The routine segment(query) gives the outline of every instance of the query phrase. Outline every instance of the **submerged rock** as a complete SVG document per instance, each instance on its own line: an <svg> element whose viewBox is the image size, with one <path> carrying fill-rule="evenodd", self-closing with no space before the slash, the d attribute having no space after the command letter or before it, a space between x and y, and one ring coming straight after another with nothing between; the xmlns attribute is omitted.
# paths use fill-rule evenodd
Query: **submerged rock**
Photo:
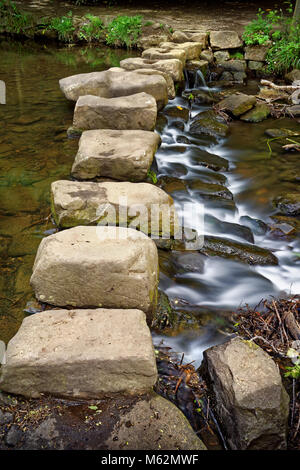
<svg viewBox="0 0 300 470"><path fill-rule="evenodd" d="M238 35L236 31L210 31L210 36L209 36L211 47L215 50L231 49L238 48L242 46L242 42Z"/></svg>
<svg viewBox="0 0 300 470"><path fill-rule="evenodd" d="M141 181L145 180L149 169L152 163L156 151L160 143L160 138L157 133L140 130L126 130L122 131L114 130L91 130L83 133L79 142L79 148L72 169L72 175L78 179L92 179L98 177L104 177L113 178L118 180Z"/></svg>
<svg viewBox="0 0 300 470"><path fill-rule="evenodd" d="M73 127L83 130L96 129L136 130L145 130L150 131L154 129L157 115L157 108L155 100L152 96L143 92L138 94L116 98L102 98L91 95L82 96L77 100L74 112Z"/></svg>
<svg viewBox="0 0 300 470"><path fill-rule="evenodd" d="M52 398L46 398L42 400L24 400L13 408L17 411L22 410L21 418L16 425L18 432L13 440L13 448L25 450L91 450L143 450L147 451L152 450L162 451L167 450L206 450L205 446L195 433L182 412L172 402L152 392L143 395L135 396L118 396L118 398L107 398L95 401L79 401L70 400L66 402ZM0 450L8 449L7 441L9 430L3 429L0 438ZM29 419L32 415L36 419Z"/></svg>
<svg viewBox="0 0 300 470"><path fill-rule="evenodd" d="M37 253L30 282L38 300L55 306L118 308L137 308L145 312L150 320L155 307L158 278L158 265L157 250L153 241L143 233L132 229L121 227L88 227L79 226L50 235L42 240Z"/></svg>
<svg viewBox="0 0 300 470"><path fill-rule="evenodd" d="M191 155L192 155L191 159L193 163L199 165L204 166L215 171L228 171L229 165L229 164L228 160L224 159L224 158L214 154L212 154L203 150L199 149L193 147L191 150Z"/></svg>
<svg viewBox="0 0 300 470"><path fill-rule="evenodd" d="M298 193L287 193L289 194L281 195L279 196L274 199L273 203L275 207L279 209L281 213L294 216L300 215L300 194Z"/></svg>
<svg viewBox="0 0 300 470"><path fill-rule="evenodd" d="M196 194L199 195L205 199L205 198L218 197L226 199L233 200L233 194L224 186L220 184L215 184L205 183L200 180L195 180L189 184L189 188Z"/></svg>
<svg viewBox="0 0 300 470"><path fill-rule="evenodd" d="M256 100L255 96L247 95L240 93L236 93L230 95L218 103L218 109L226 111L236 117L240 116L240 115L245 113L252 108L256 104Z"/></svg>
<svg viewBox="0 0 300 470"><path fill-rule="evenodd" d="M145 314L141 310L93 309L89 310L48 310L25 318L18 332L8 344L5 364L1 370L0 386L2 390L14 394L37 398L44 394L51 394L57 396L77 398L99 398L120 393L130 395L150 391L157 380L157 372L154 351L150 332L147 326Z"/></svg>
<svg viewBox="0 0 300 470"><path fill-rule="evenodd" d="M268 228L267 224L262 221L263 220L251 218L250 216L241 216L240 218L240 222L247 227L249 227L254 234L260 236L265 235L268 229Z"/></svg>
<svg viewBox="0 0 300 470"><path fill-rule="evenodd" d="M216 409L223 430L230 449L241 450L282 450L286 448L287 430L287 424L289 412L289 397L283 386L278 367L269 355L254 343L235 338L227 342L204 351L204 369L211 384L211 389L215 397Z"/></svg>
<svg viewBox="0 0 300 470"><path fill-rule="evenodd" d="M255 123L260 122L266 119L267 119L270 114L270 107L265 104L256 104L255 107L241 116L240 117L241 120L247 122L251 122Z"/></svg>
<svg viewBox="0 0 300 470"><path fill-rule="evenodd" d="M156 100L158 109L161 109L168 101L168 96L167 85L165 79L158 75L145 75L139 74L133 71L129 71L116 67L100 72L94 72L75 75L59 80L60 87L67 99L77 101L79 97L87 95L92 95L104 98L111 98L122 97L137 94L143 92L151 96Z"/></svg>
<svg viewBox="0 0 300 470"><path fill-rule="evenodd" d="M236 260L253 265L278 265L278 260L274 254L270 250L254 245L239 242L230 239L207 235L204 238L204 245L199 251L209 256L218 256Z"/></svg>
<svg viewBox="0 0 300 470"><path fill-rule="evenodd" d="M269 137L274 138L278 138L282 137L283 138L289 136L296 136L300 135L300 132L290 130L290 129L279 128L276 128L272 129L267 129L265 132L265 134Z"/></svg>
<svg viewBox="0 0 300 470"><path fill-rule="evenodd" d="M198 114L192 119L190 126L190 133L197 136L198 135L205 134L210 135L214 137L224 137L229 133L229 128L224 119L220 118L214 111L210 110L209 111L205 111Z"/></svg>

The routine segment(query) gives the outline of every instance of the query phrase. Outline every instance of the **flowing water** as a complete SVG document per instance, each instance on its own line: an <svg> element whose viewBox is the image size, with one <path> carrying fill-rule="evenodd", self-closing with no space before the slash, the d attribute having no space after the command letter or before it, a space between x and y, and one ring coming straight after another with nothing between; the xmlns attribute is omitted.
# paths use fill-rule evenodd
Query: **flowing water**
<svg viewBox="0 0 300 470"><path fill-rule="evenodd" d="M66 138L66 130L71 124L74 104L67 102L58 87L58 79L72 74L104 69L118 65L120 60L131 55L126 52L102 49L69 48L59 49L2 42L0 46L1 63L0 78L7 83L7 105L0 105L1 126L0 131L0 223L1 257L0 304L0 339L6 342L16 333L25 315L34 313L33 295L29 283L34 257L41 239L57 230L50 219L49 192L51 181L70 177L70 169L77 150L78 141ZM274 211L271 201L278 193L297 192L300 168L297 155L280 153L279 147L274 144L274 152L270 155L266 142L265 129L275 127L296 129L299 124L289 119L269 120L259 124L248 124L238 121L232 123L229 137L219 140L205 136L197 139L189 134L190 119L182 120L179 108L189 108L188 100L178 96L160 114L156 130L161 134L162 144L156 156L155 169L159 179L169 177L166 190L171 193L180 212L186 202L205 207L204 232L245 242L236 227L222 222L241 224L240 217L246 215L268 222ZM256 245L271 249L279 259L279 266L253 266L221 257L201 257L200 269L172 269L172 259L168 253L160 252L160 287L169 297L173 305L194 313L202 326L163 337L165 344L173 346L178 352L185 352L186 360L195 359L198 365L204 349L225 339L224 328L229 313L245 303L255 305L263 298L300 292L299 258L292 253L300 251L299 240L289 237L277 237L272 233L267 235L253 234ZM233 193L234 201L218 197L206 199L193 188L193 181L209 183L222 183ZM229 171L221 173L200 166L197 157L199 149L228 159L230 163ZM193 105L190 111L190 118L209 107ZM258 85L254 82L242 88L244 92L254 93ZM203 79L198 73L196 86L208 91ZM155 344L162 339L162 335L154 334ZM190 220L191 227L198 228L195 220ZM218 88L211 88L210 93L217 92ZM182 181L187 183L185 187L179 186Z"/></svg>

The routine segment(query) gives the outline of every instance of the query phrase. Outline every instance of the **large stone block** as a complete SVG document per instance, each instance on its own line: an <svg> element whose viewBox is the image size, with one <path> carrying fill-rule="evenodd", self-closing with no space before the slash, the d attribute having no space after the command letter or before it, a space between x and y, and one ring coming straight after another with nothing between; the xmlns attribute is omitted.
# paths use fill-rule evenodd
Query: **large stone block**
<svg viewBox="0 0 300 470"><path fill-rule="evenodd" d="M202 44L197 42L186 42L178 44L176 44L169 42L165 42L160 45L160 48L168 50L173 48L177 48L186 52L186 60L189 60L198 59L203 48Z"/></svg>
<svg viewBox="0 0 300 470"><path fill-rule="evenodd" d="M0 388L7 392L37 398L44 394L52 394L58 396L80 398L97 398L117 394L136 394L151 390L157 379L157 371L151 335L146 323L145 314L139 310L101 309L84 310L50 310L32 315L24 319L19 331L9 343L6 356L6 364L1 368Z"/></svg>
<svg viewBox="0 0 300 470"><path fill-rule="evenodd" d="M82 225L114 225L129 226L133 228L137 228L147 234L158 235L174 235L177 227L177 218L173 200L165 191L149 183L111 182L96 183L61 180L51 184L52 213L57 224L63 228L67 228Z"/></svg>
<svg viewBox="0 0 300 470"><path fill-rule="evenodd" d="M137 308L144 311L150 322L156 303L158 276L158 257L155 243L143 233L135 230L121 227L86 227L80 226L53 234L43 239L39 247L34 264L31 284L38 300L53 305L62 307L67 306L87 308L92 307L115 308Z"/></svg>
<svg viewBox="0 0 300 470"><path fill-rule="evenodd" d="M256 46L246 46L245 49L245 59L248 60L258 62L263 62L265 59L270 46L258 45L254 45Z"/></svg>
<svg viewBox="0 0 300 470"><path fill-rule="evenodd" d="M184 31L175 31L172 35L172 41L176 43L197 42L201 44L201 48L204 49L207 45L208 34L205 32L198 31L194 30L188 30Z"/></svg>
<svg viewBox="0 0 300 470"><path fill-rule="evenodd" d="M152 163L156 151L160 143L160 139L159 135L153 132L138 130L134 131L130 130L119 131L115 130L92 130L83 132L79 142L79 148L72 169L72 175L78 179L92 179L98 177L106 177L126 181L142 181L146 179L148 171Z"/></svg>
<svg viewBox="0 0 300 470"><path fill-rule="evenodd" d="M67 99L77 101L80 96L93 95L104 98L112 98L133 95L139 93L144 92L154 97L157 103L158 109L161 109L168 101L166 84L163 78L157 75L144 76L133 71L129 71L116 67L100 72L94 72L75 75L59 80L60 87Z"/></svg>
<svg viewBox="0 0 300 470"><path fill-rule="evenodd" d="M153 130L155 126L157 114L157 108L155 100L152 96L143 92L137 94L124 97L114 98L102 98L91 95L81 96L77 101L74 112L73 125L75 128L85 130L94 129L145 130Z"/></svg>
<svg viewBox="0 0 300 470"><path fill-rule="evenodd" d="M170 59L152 60L140 57L135 58L128 58L121 61L120 65L122 68L130 71L138 69L155 69L161 71L170 75L175 82L182 80L183 76L183 65L181 60L177 59Z"/></svg>
<svg viewBox="0 0 300 470"><path fill-rule="evenodd" d="M256 97L251 95L247 95L242 93L236 93L231 95L230 95L218 103L217 107L221 110L227 111L237 117L253 108L256 103Z"/></svg>
<svg viewBox="0 0 300 470"><path fill-rule="evenodd" d="M210 38L210 43L211 47L215 50L222 49L232 49L241 47L242 45L243 44L236 31L210 31L209 40Z"/></svg>
<svg viewBox="0 0 300 470"><path fill-rule="evenodd" d="M151 48L144 50L142 54L142 58L145 58L151 60L173 59L177 59L181 61L184 67L186 60L186 51L183 49L179 48L177 44L173 43L172 46L168 47Z"/></svg>
<svg viewBox="0 0 300 470"><path fill-rule="evenodd" d="M213 347L204 352L204 366L210 380L212 389L215 396L216 409L222 428L226 434L227 441L231 449L272 450L286 448L286 440L287 422L289 410L289 398L283 386L279 370L273 359L257 345L248 341L244 341L239 338L235 338L224 344Z"/></svg>
<svg viewBox="0 0 300 470"><path fill-rule="evenodd" d="M170 100L174 99L176 95L173 78L172 79L171 75L165 72L156 69L152 69L143 68L139 69L136 69L135 72L140 74L147 75L158 75L162 76L165 80L167 85L168 93L168 99Z"/></svg>

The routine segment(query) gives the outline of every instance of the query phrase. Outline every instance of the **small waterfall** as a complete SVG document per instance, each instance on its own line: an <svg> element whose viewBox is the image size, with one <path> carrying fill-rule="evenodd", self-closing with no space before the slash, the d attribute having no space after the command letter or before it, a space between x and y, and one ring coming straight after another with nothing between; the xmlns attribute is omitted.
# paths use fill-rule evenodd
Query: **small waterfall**
<svg viewBox="0 0 300 470"><path fill-rule="evenodd" d="M196 73L195 79L194 88L198 88L202 87L206 89L208 89L208 87L204 76L201 70L199 68Z"/></svg>

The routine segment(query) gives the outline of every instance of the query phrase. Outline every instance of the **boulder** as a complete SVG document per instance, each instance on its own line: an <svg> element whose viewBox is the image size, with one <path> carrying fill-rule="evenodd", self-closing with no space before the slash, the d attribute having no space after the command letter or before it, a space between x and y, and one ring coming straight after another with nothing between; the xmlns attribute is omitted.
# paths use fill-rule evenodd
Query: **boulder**
<svg viewBox="0 0 300 470"><path fill-rule="evenodd" d="M226 61L230 59L230 56L228 51L226 50L222 50L218 51L215 51L213 55L217 63L221 63Z"/></svg>
<svg viewBox="0 0 300 470"><path fill-rule="evenodd" d="M203 49L201 53L200 54L200 59L207 61L209 63L213 62L214 56L212 50L208 49L204 50Z"/></svg>
<svg viewBox="0 0 300 470"><path fill-rule="evenodd" d="M167 450L188 450L192 451L206 450L205 446L193 430L188 421L180 409L168 400L152 392L137 396L125 395L93 401L75 400L66 400L62 403L60 399L44 397L42 404L37 400L20 399L16 409L26 407L26 413L17 413L19 417L17 423L9 427L1 429L0 440L0 450L16 449L27 450L85 450L104 451L100 459L100 464L108 464L109 456L104 453L108 449L118 451L123 449L130 450L153 450L160 452ZM25 419L29 416L39 417L39 419ZM17 427L14 437L11 430Z"/></svg>
<svg viewBox="0 0 300 470"><path fill-rule="evenodd" d="M187 31L175 31L172 35L172 41L176 43L196 42L201 44L201 48L204 49L207 45L208 34L205 32L189 30L185 30Z"/></svg>
<svg viewBox="0 0 300 470"><path fill-rule="evenodd" d="M280 212L286 215L296 216L300 215L300 194L298 193L286 193L288 194L281 195L276 197L273 202L274 206L279 209Z"/></svg>
<svg viewBox="0 0 300 470"><path fill-rule="evenodd" d="M146 50L144 50L142 54L142 58L153 60L176 59L181 61L184 67L186 60L186 54L185 50L178 48L178 45L176 48L176 44L172 44L172 47L168 47L150 48Z"/></svg>
<svg viewBox="0 0 300 470"><path fill-rule="evenodd" d="M169 42L165 42L160 45L160 47L164 49L168 49L177 48L186 52L186 60L189 60L198 59L203 48L201 43L193 42L186 42L178 44L176 44Z"/></svg>
<svg viewBox="0 0 300 470"><path fill-rule="evenodd" d="M52 214L58 226L62 228L67 228L82 225L92 225L101 224L102 219L104 224L127 226L135 228L137 223L138 228L146 234L157 235L169 234L174 236L178 222L174 205L172 198L163 190L149 183L109 182L98 183L66 181L62 180L51 183ZM111 208L111 216L105 215Z"/></svg>
<svg viewBox="0 0 300 470"><path fill-rule="evenodd" d="M77 101L79 97L87 95L92 95L104 98L113 98L132 95L143 92L154 97L157 103L158 109L160 109L168 102L167 93L167 86L165 80L161 77L157 75L152 75L146 76L137 74L133 71L129 71L116 67L100 72L94 72L75 75L59 80L60 87L67 99Z"/></svg>
<svg viewBox="0 0 300 470"><path fill-rule="evenodd" d="M261 236L265 235L268 229L268 227L266 223L259 219L256 219L249 216L241 216L240 218L240 222L245 226L249 228L255 235Z"/></svg>
<svg viewBox="0 0 300 470"><path fill-rule="evenodd" d="M147 35L139 37L136 44L138 48L143 50L152 47L159 47L159 45L163 42L167 41L170 37L166 34L153 34L151 35Z"/></svg>
<svg viewBox="0 0 300 470"><path fill-rule="evenodd" d="M242 93L236 93L230 95L218 103L218 109L223 110L228 112L234 116L237 117L245 113L252 108L256 103L256 96L247 95Z"/></svg>
<svg viewBox="0 0 300 470"><path fill-rule="evenodd" d="M246 46L245 49L245 59L250 61L263 62L265 61L266 56L269 49L269 46L261 45L256 45L254 46Z"/></svg>
<svg viewBox="0 0 300 470"><path fill-rule="evenodd" d="M288 83L292 83L297 80L300 80L300 70L298 69L293 69L293 70L286 74L285 77L285 78Z"/></svg>
<svg viewBox="0 0 300 470"><path fill-rule="evenodd" d="M214 137L224 137L229 133L229 128L225 121L221 118L213 111L209 110L210 111L205 111L198 114L193 118L190 124L190 130L189 130L192 135L199 135L203 134L210 135Z"/></svg>
<svg viewBox="0 0 300 470"><path fill-rule="evenodd" d="M50 235L42 240L37 253L30 282L38 300L53 305L62 307L66 306L87 308L91 307L116 308L137 308L145 312L150 321L156 302L158 275L157 270L158 263L157 250L154 242L143 233L135 230L122 227L87 227L79 226Z"/></svg>
<svg viewBox="0 0 300 470"><path fill-rule="evenodd" d="M274 254L270 250L251 244L238 242L232 239L206 235L204 238L204 244L200 251L200 252L209 256L218 256L236 260L253 265L278 265L278 260Z"/></svg>
<svg viewBox="0 0 300 470"><path fill-rule="evenodd" d="M171 100L175 98L176 94L174 84L174 82L170 74L154 69L140 68L142 69L136 69L135 72L140 74L147 75L158 75L162 76L165 80L167 84L168 95L168 99Z"/></svg>
<svg viewBox="0 0 300 470"><path fill-rule="evenodd" d="M233 200L233 195L230 190L223 185L222 184L208 183L203 182L197 179L197 180L193 181L189 184L189 188L193 193L198 195L204 199L216 198L221 197L221 198Z"/></svg>
<svg viewBox="0 0 300 470"><path fill-rule="evenodd" d="M264 66L264 62L254 61L249 61L248 63L248 67L250 70L254 70L257 71L262 70Z"/></svg>
<svg viewBox="0 0 300 470"><path fill-rule="evenodd" d="M102 98L91 95L82 96L77 100L74 112L73 123L73 127L81 130L96 129L140 130L145 130L149 131L154 129L157 115L157 108L155 100L152 96L143 92L137 94L124 97L114 98Z"/></svg>
<svg viewBox="0 0 300 470"><path fill-rule="evenodd" d="M243 340L239 338L234 338L227 342L204 351L204 369L209 379L215 399L217 413L229 447L234 450L282 450L286 448L287 425L289 410L289 397L282 384L279 369L271 357L253 342Z"/></svg>
<svg viewBox="0 0 300 470"><path fill-rule="evenodd" d="M153 132L138 130L128 130L120 131L103 129L105 130L92 130L83 132L79 142L79 148L72 169L72 175L78 179L92 179L98 177L106 177L118 180L141 181L145 180L157 149L160 144L160 138L158 134Z"/></svg>
<svg viewBox="0 0 300 470"><path fill-rule="evenodd" d="M270 114L270 107L267 105L263 103L259 104L257 104L250 110L244 114L240 116L240 120L247 122L251 122L255 123L260 122L266 119L267 119Z"/></svg>
<svg viewBox="0 0 300 470"><path fill-rule="evenodd" d="M220 67L224 68L226 71L240 73L245 73L246 69L246 61L242 59L229 59L231 60L220 61L219 63Z"/></svg>
<svg viewBox="0 0 300 470"><path fill-rule="evenodd" d="M242 46L242 42L237 33L238 32L232 31L210 31L210 33L209 38L211 47L215 50L224 49L231 49L238 48Z"/></svg>
<svg viewBox="0 0 300 470"><path fill-rule="evenodd" d="M122 394L135 394L150 391L157 380L157 370L151 336L144 312L138 310L101 309L73 310L48 310L25 318L18 332L8 343L6 363L1 370L0 387L7 392L37 398L44 394L51 394L57 396L77 398L100 398L107 395Z"/></svg>
<svg viewBox="0 0 300 470"><path fill-rule="evenodd" d="M138 69L155 69L163 72L170 75L175 82L181 81L183 76L183 66L182 62L178 59L173 59L151 60L140 57L135 58L128 58L121 61L120 65L122 68L130 71Z"/></svg>

